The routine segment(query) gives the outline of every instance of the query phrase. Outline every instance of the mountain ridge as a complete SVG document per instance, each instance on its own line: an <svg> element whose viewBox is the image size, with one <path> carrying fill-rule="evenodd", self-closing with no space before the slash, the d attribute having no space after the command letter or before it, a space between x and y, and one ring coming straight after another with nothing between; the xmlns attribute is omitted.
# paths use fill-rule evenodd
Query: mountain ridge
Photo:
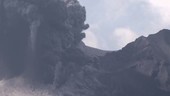
<svg viewBox="0 0 170 96"><path fill-rule="evenodd" d="M118 58L121 60L116 59L118 63L118 65L114 65L115 66L119 68L119 66L125 66L125 68L133 68L138 72L146 76L152 77L161 84L162 82L162 85L161 86L165 88L162 88L168 91L169 89L167 82L169 81L169 67L168 67L170 63L169 62L169 47L166 42L164 36L166 36L169 34L170 30L162 30L156 34L149 35L148 37L143 37L145 36L140 37L133 42L128 44L128 45L123 48L116 53L117 52L110 53L112 57L110 57L110 59L111 60L111 58ZM112 66L114 61L110 61L111 62L113 62L109 65ZM107 60L103 62L105 62L108 61L108 57L106 55ZM125 65L121 65L125 63L126 62L127 64ZM162 40L162 41L160 40L161 38ZM162 42L157 42L160 41ZM112 67L111 70L113 69ZM166 47L168 46L168 48ZM166 89L165 87L166 85ZM114 55L115 54L117 55ZM119 55L120 54L122 55Z"/></svg>

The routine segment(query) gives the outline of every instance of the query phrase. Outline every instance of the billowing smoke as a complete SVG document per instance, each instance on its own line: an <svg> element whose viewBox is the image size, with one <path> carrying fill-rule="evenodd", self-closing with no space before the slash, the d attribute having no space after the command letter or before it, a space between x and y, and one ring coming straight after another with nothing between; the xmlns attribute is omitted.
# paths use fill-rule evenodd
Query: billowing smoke
<svg viewBox="0 0 170 96"><path fill-rule="evenodd" d="M0 96L54 96L54 94L52 92L52 87L47 87L35 88L26 82L25 81L23 78L19 77L15 78L7 80L1 80L0 83Z"/></svg>
<svg viewBox="0 0 170 96"><path fill-rule="evenodd" d="M84 24L86 17L86 13L85 8L81 6L77 0L0 0L0 63L0 96L53 96L54 93L57 94L54 90L59 89L66 84L70 80L68 80L71 75L75 74L77 70L81 69L82 66L87 63L88 59L86 57L83 52L78 49L77 50L77 46L85 36L85 35L82 31L88 28L89 26L88 24ZM80 60L75 60L78 58Z"/></svg>

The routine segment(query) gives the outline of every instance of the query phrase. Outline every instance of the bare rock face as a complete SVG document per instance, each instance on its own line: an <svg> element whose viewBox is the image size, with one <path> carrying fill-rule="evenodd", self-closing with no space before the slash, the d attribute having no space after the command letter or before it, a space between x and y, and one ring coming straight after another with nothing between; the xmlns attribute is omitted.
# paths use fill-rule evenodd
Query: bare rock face
<svg viewBox="0 0 170 96"><path fill-rule="evenodd" d="M168 36L170 36L170 30L162 30L156 34L151 35L147 37L142 36L135 41L129 44L123 48L123 49L116 52L109 53L103 57L101 61L103 62L101 64L105 71L106 69L111 75L107 78L113 80L113 82L111 81L114 84L109 86L121 86L120 89L116 87L115 88L115 93L113 94L123 94L119 96L127 96L124 94L128 94L128 96L160 96L158 95L164 96L168 96L170 91L169 86L169 57L169 40ZM106 90L106 92L108 92L109 93L110 92ZM116 83L119 82L120 84Z"/></svg>

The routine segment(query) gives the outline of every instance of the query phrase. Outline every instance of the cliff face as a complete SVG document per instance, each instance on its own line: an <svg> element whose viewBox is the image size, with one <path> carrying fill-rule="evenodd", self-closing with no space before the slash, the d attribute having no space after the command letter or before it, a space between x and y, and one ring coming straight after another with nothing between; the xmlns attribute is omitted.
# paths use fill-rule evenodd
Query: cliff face
<svg viewBox="0 0 170 96"><path fill-rule="evenodd" d="M144 36L140 37L120 50L119 51L110 53L103 57L102 56L101 64L103 69L109 71L110 73L109 77L107 79L113 81L108 81L113 83L113 85L108 84L110 85L108 86L122 86L120 87L114 87L114 90L118 90L114 93L117 94L128 94L132 96L165 96L163 95L168 96L169 94L169 65L169 40L168 36L170 35L170 31L168 30L162 30L156 34L149 35L148 37L144 37ZM119 95L122 96L127 96L125 95Z"/></svg>
<svg viewBox="0 0 170 96"><path fill-rule="evenodd" d="M141 37L124 47L122 50L110 52L104 51L89 47L83 44L81 40L86 36L82 31L87 29L89 25L84 23L86 18L86 13L85 8L81 6L77 0L0 0L0 74L0 95L5 96L18 96L22 95L35 96L169 96L170 94L169 76L170 72L169 66L170 62L170 40L168 36L170 36L170 30L161 30L159 33L151 35L148 37Z"/></svg>

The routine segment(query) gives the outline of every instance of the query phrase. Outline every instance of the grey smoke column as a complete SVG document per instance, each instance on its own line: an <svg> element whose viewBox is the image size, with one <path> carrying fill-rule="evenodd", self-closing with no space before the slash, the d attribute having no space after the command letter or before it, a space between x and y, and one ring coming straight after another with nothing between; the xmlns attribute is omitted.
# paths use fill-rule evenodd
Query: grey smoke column
<svg viewBox="0 0 170 96"><path fill-rule="evenodd" d="M6 73L13 75L20 74L27 69L25 67L27 68L31 66L31 71L36 71L38 78L44 81L53 82L54 76L54 71L57 64L62 58L62 54L67 50L71 48L72 49L76 48L77 44L85 37L85 34L81 32L89 27L84 23L86 16L85 8L81 6L77 0L69 0L65 1L59 0L7 0L1 0L0 5L0 18L1 22L0 23L1 45L2 59L6 68L9 72ZM48 78L50 80L44 80Z"/></svg>

